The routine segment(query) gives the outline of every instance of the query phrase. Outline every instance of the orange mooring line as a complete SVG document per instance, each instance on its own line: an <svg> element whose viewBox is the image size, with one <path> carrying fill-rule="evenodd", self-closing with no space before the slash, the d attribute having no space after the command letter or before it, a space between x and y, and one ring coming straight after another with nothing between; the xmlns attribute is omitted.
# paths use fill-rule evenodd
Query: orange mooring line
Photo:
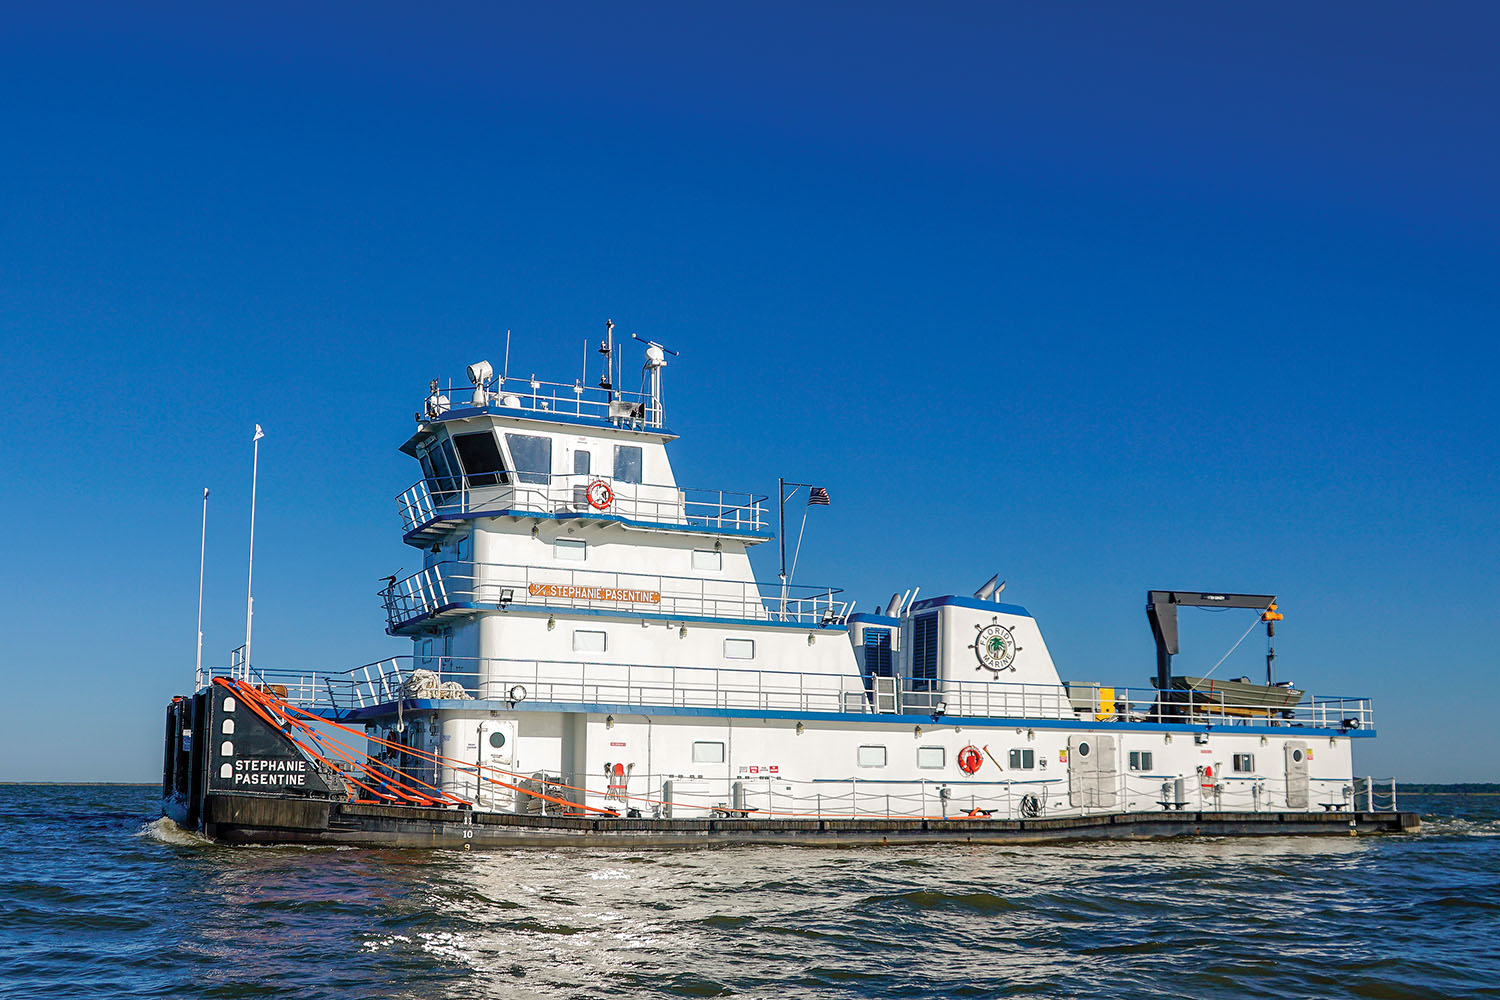
<svg viewBox="0 0 1500 1000"><path fill-rule="evenodd" d="M316 740L330 742L356 755L360 752L339 741L314 731L310 725L294 717L291 713L364 739L368 742L399 751L435 763L449 763L468 770L490 772L528 781L526 775L438 754L382 739L325 718L240 681L215 678L215 683L230 687L248 700L258 702ZM376 760L366 752L363 764L346 757L351 766L360 768L393 789L397 798L412 800L397 789L403 789L422 800L422 804L438 804L408 786L371 769L372 765L385 768L409 782L431 789L452 804L465 805L469 803L409 775L388 763ZM491 777L482 777L488 783L563 806L616 817L619 812L550 795ZM759 815L795 818L857 818L859 813L766 811L758 811ZM667 801L626 793L626 799L644 804L710 810L718 807L711 805ZM362 784L294 739L298 746L361 788L389 801L394 798ZM596 795L601 794L596 790L548 780L547 786ZM933 820L945 818L940 816L914 816L905 818ZM257 709L259 715L281 728L276 722Z"/></svg>

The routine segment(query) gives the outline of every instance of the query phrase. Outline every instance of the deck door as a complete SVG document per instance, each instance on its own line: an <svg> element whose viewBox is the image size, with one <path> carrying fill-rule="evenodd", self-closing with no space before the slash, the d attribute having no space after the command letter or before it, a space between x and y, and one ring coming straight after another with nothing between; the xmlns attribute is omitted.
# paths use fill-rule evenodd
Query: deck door
<svg viewBox="0 0 1500 1000"><path fill-rule="evenodd" d="M1096 809L1116 808L1118 803L1117 785L1118 779L1117 747L1114 736L1083 735L1070 737L1068 758L1070 803L1073 807Z"/></svg>
<svg viewBox="0 0 1500 1000"><path fill-rule="evenodd" d="M1309 804L1309 781L1306 742L1290 741L1285 744L1286 800L1288 809L1306 809Z"/></svg>
<svg viewBox="0 0 1500 1000"><path fill-rule="evenodd" d="M478 770L476 803L490 808L506 810L513 809L515 804L515 792L494 782L516 783L517 779L510 772L516 772L515 748L518 722L487 720L477 724L478 759L486 769Z"/></svg>

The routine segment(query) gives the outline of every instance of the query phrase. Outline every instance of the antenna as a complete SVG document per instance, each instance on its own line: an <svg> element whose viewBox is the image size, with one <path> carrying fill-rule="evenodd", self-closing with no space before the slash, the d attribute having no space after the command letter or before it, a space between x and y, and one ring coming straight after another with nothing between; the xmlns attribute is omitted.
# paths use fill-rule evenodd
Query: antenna
<svg viewBox="0 0 1500 1000"><path fill-rule="evenodd" d="M206 519L209 489L205 487L203 491L202 525L200 543L200 570L198 594L197 647L195 665L195 691L202 689L202 652L203 642L202 615L206 545Z"/></svg>
<svg viewBox="0 0 1500 1000"><path fill-rule="evenodd" d="M499 389L503 391L505 381L508 377L508 369L510 354L511 331L508 329L506 335L506 347L504 364Z"/></svg>
<svg viewBox="0 0 1500 1000"><path fill-rule="evenodd" d="M609 392L611 402L613 398L613 392L612 375L613 337L612 333L614 325L612 319L606 319L606 340L600 343L599 351L604 357L604 373L600 380L599 387Z"/></svg>

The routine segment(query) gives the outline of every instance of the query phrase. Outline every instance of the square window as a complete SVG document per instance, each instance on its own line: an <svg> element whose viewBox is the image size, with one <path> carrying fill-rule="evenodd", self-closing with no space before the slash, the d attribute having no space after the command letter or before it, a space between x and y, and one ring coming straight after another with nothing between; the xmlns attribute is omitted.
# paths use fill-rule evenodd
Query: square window
<svg viewBox="0 0 1500 1000"><path fill-rule="evenodd" d="M692 553L692 568L696 570L704 570L717 571L722 569L722 553L714 550L699 550L695 549Z"/></svg>
<svg viewBox="0 0 1500 1000"><path fill-rule="evenodd" d="M887 760L887 751L885 746L859 746L857 757L858 767L885 767Z"/></svg>
<svg viewBox="0 0 1500 1000"><path fill-rule="evenodd" d="M551 471L552 439L547 437L517 434L507 434L506 439L520 481L524 483L545 485L549 482Z"/></svg>
<svg viewBox="0 0 1500 1000"><path fill-rule="evenodd" d="M1129 769L1133 771L1148 771L1152 769L1153 765L1153 753L1145 751L1131 751L1129 754Z"/></svg>
<svg viewBox="0 0 1500 1000"><path fill-rule="evenodd" d="M694 763L723 763L725 758L725 744L721 742L693 742L692 759Z"/></svg>
<svg viewBox="0 0 1500 1000"><path fill-rule="evenodd" d="M626 483L639 484L643 483L642 458L643 452L640 446L616 445L614 451L614 469L613 476L616 481Z"/></svg>
<svg viewBox="0 0 1500 1000"><path fill-rule="evenodd" d="M939 769L945 767L945 749L941 747L918 747L917 752L917 767L925 769Z"/></svg>
<svg viewBox="0 0 1500 1000"><path fill-rule="evenodd" d="M559 560L576 561L586 561L587 555L587 542L581 539L559 538L554 541L554 557Z"/></svg>
<svg viewBox="0 0 1500 1000"><path fill-rule="evenodd" d="M578 651L605 652L607 647L606 633L602 631L595 631L575 630L573 634L573 650Z"/></svg>
<svg viewBox="0 0 1500 1000"><path fill-rule="evenodd" d="M1014 769L1033 769L1035 765L1035 754L1033 749L1010 749L1009 754L1009 768Z"/></svg>
<svg viewBox="0 0 1500 1000"><path fill-rule="evenodd" d="M755 645L754 640L744 639L724 639L724 658L729 659L753 659L755 654Z"/></svg>
<svg viewBox="0 0 1500 1000"><path fill-rule="evenodd" d="M573 470L575 475L587 475L591 474L591 453L585 450L576 450L573 454Z"/></svg>
<svg viewBox="0 0 1500 1000"><path fill-rule="evenodd" d="M1255 771L1253 754L1235 754L1233 757L1233 771L1241 773L1250 773Z"/></svg>

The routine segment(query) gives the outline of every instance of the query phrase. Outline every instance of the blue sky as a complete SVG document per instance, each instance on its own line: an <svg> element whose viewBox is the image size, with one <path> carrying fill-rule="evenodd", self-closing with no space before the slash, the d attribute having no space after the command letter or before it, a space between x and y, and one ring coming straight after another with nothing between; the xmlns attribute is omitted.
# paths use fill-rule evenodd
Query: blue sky
<svg viewBox="0 0 1500 1000"><path fill-rule="evenodd" d="M854 5L335 6L39 5L5 14L0 39L0 382L13 409L4 431L4 677L12 712L0 735L0 779L156 779L162 705L191 682L201 488L211 487L205 653L215 663L242 640L251 425L264 424L257 537L256 660L266 666L347 666L403 649L382 633L377 578L418 561L401 543L393 497L418 475L398 451L429 377L455 378L514 334L512 370L569 380L606 317L683 352L666 374L680 480L771 493L778 475L826 484L834 505L812 511L798 580L843 586L866 607L900 589L968 593L999 569L1011 599L1036 613L1064 677L1143 685L1153 666L1144 590L1201 587L1282 595L1282 675L1320 693L1374 695L1382 738L1359 748L1358 769L1413 780L1499 780L1500 741L1488 703L1497 668L1497 354L1500 141L1493 5ZM1210 666L1248 624L1236 616L1185 616L1181 671ZM1219 672L1255 674L1264 646L1253 638Z"/></svg>

